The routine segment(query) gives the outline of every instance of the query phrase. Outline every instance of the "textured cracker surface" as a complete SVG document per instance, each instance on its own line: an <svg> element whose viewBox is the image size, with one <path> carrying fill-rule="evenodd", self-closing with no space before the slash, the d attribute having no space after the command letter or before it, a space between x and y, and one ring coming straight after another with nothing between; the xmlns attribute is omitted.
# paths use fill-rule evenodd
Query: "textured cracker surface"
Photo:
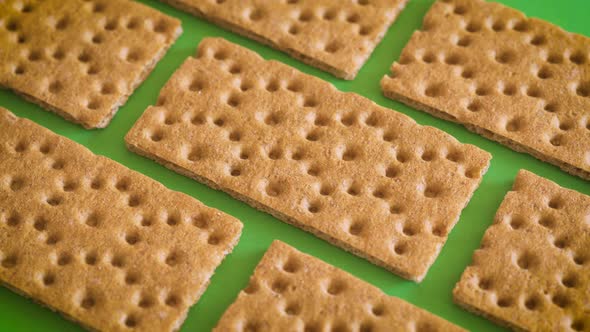
<svg viewBox="0 0 590 332"><path fill-rule="evenodd" d="M221 39L206 39L201 42L196 58L189 58L173 76L160 93L158 106L148 108L125 138L130 149L155 160L183 174L222 190L284 221L295 225L407 278L420 281L437 256L448 235L488 167L490 155L474 146L462 144L438 129L418 125L405 115L383 108L356 94L339 92L331 85L276 61L266 61L253 52Z"/></svg>
<svg viewBox="0 0 590 332"><path fill-rule="evenodd" d="M497 213L493 224L485 233L480 249L475 252L472 263L464 272L454 291L454 300L466 308L516 330L533 331L590 331L590 197L568 189L563 188L552 182L522 169L516 178L513 188L506 196Z"/></svg>
<svg viewBox="0 0 590 332"><path fill-rule="evenodd" d="M236 0L161 0L176 7L213 22L233 31L285 52L297 59L344 79L353 79L405 5L407 0Z"/></svg>
<svg viewBox="0 0 590 332"><path fill-rule="evenodd" d="M402 52L400 59L392 65L390 75L383 78L381 84L385 95L442 118L464 124L467 128L519 151L526 152L540 159L558 166L568 172L590 180L590 39L584 36L568 33L559 27L538 19L525 17L523 13L499 4L477 0L449 0L436 2L425 17L422 30L415 33Z"/></svg>
<svg viewBox="0 0 590 332"><path fill-rule="evenodd" d="M224 313L214 331L218 332L241 331L373 331L465 331L443 319L398 298L386 295L377 288L347 273L316 258L303 253L279 241L274 241L256 268L247 288L240 292L237 299Z"/></svg>
<svg viewBox="0 0 590 332"><path fill-rule="evenodd" d="M34 0L28 1L6 0L0 2L0 86L13 90L24 97L65 118L89 128L105 127L134 90L144 79L169 47L181 33L180 22L146 6L127 0L84 1L80 0Z"/></svg>
<svg viewBox="0 0 590 332"><path fill-rule="evenodd" d="M95 155L85 148L28 120L18 118L0 107L0 233L0 282L20 293L63 313L67 317L93 330L126 331L132 330L153 331L172 331L180 327L190 306L196 302L206 287L215 269L238 241L242 226L240 222L181 193L169 190L160 184L107 158Z"/></svg>

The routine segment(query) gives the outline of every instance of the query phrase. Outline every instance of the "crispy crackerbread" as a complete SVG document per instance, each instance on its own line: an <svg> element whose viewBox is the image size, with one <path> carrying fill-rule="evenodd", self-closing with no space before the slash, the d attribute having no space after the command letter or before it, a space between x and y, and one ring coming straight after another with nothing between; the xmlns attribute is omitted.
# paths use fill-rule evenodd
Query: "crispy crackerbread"
<svg viewBox="0 0 590 332"><path fill-rule="evenodd" d="M486 231L480 248L474 254L472 264L464 272L454 291L454 298L457 303L469 310L482 315L498 323L519 331L590 331L590 197L575 191L563 188L552 182L527 171L520 170L511 192L507 194L496 215L493 225Z"/></svg>
<svg viewBox="0 0 590 332"><path fill-rule="evenodd" d="M381 40L390 26L404 7L408 0L356 0L352 1L332 0L292 0L284 1L252 0L162 0L162 1L233 31L285 52L299 60L344 79L353 79Z"/></svg>
<svg viewBox="0 0 590 332"><path fill-rule="evenodd" d="M386 109L359 95L340 92L328 83L275 61L266 61L251 51L221 39L205 39L200 44L197 57L186 60L161 91L157 107L149 107L126 136L126 142L131 150L160 162L178 172L226 192L284 221L295 225L409 279L420 281L436 258L448 235L488 167L491 156L475 146L464 144L438 129L419 125L403 114Z"/></svg>
<svg viewBox="0 0 590 332"><path fill-rule="evenodd" d="M590 58L590 38L566 32L559 27L545 21L527 17L521 12L497 3L480 0L438 0L431 8L424 20L422 30L415 33L402 52L399 60L392 65L390 74L381 80L382 90L386 96L445 119L463 124L469 129L518 151L526 152L539 159L557 166L570 173L590 180Z"/></svg>
<svg viewBox="0 0 590 332"><path fill-rule="evenodd" d="M100 0L94 1L72 0L0 0L0 87L4 87L43 107L87 128L101 128L107 126L119 108L149 73L182 31L179 21L141 4L127 0Z"/></svg>
<svg viewBox="0 0 590 332"><path fill-rule="evenodd" d="M25 119L18 118L0 107L0 240L0 283L57 311L92 330L115 331L173 331L179 329L190 307L199 299L215 269L238 241L242 226L239 221L184 194L172 191L155 181L104 157L95 155L84 147Z"/></svg>
<svg viewBox="0 0 590 332"><path fill-rule="evenodd" d="M441 331L466 331L439 317L398 298L387 295L377 288L347 273L316 258L301 252L280 241L274 241L256 268L247 288L240 292L236 300L223 315L213 331L217 332L248 331L371 331L375 332L398 331Z"/></svg>

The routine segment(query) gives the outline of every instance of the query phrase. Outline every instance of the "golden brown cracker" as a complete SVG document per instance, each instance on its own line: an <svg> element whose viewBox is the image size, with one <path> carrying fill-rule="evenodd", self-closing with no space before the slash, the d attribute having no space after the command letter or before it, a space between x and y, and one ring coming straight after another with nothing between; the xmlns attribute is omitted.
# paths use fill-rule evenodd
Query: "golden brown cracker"
<svg viewBox="0 0 590 332"><path fill-rule="evenodd" d="M173 331L179 329L190 306L196 302L205 289L215 269L238 241L242 226L239 221L184 194L169 190L159 183L104 157L95 155L84 147L28 120L17 117L0 107L0 223L0 282L10 288L41 303L92 330L117 331Z"/></svg>
<svg viewBox="0 0 590 332"><path fill-rule="evenodd" d="M316 258L303 253L279 241L274 241L256 268L248 286L238 296L234 303L227 309L213 331L218 332L243 331L374 331L466 331L439 317L398 298L387 295L377 288L345 272Z"/></svg>
<svg viewBox="0 0 590 332"><path fill-rule="evenodd" d="M141 4L127 0L100 0L94 1L72 0L8 0L0 2L0 86L13 90L24 97L69 120L80 124L86 128L104 128L135 89L145 78L181 32L180 21Z"/></svg>
<svg viewBox="0 0 590 332"><path fill-rule="evenodd" d="M162 1L188 12L211 21L225 28L287 53L293 57L306 63L344 79L353 79L361 68L405 5L408 0L356 0L352 1L330 0L298 0L278 1L256 0L162 0Z"/></svg>
<svg viewBox="0 0 590 332"><path fill-rule="evenodd" d="M590 64L590 38L570 33L548 22L533 18L527 18L523 13L496 3L479 0L442 0L435 3L425 17L422 30L415 33L402 52L399 60L392 65L390 75L383 78L381 85L386 96L445 119L463 124L469 129L518 151L526 152L537 158L555 165L570 173L590 180Z"/></svg>
<svg viewBox="0 0 590 332"><path fill-rule="evenodd" d="M519 331L590 331L590 197L569 189L565 189L550 181L527 171L520 170L511 192L507 194L498 211L493 224L485 233L480 249L475 252L472 263L464 272L454 291L454 300L469 310L482 315L498 323Z"/></svg>
<svg viewBox="0 0 590 332"><path fill-rule="evenodd" d="M227 192L237 198L409 279L420 281L436 258L448 235L488 167L491 156L475 146L463 144L440 130L419 125L405 115L381 107L369 100L353 93L342 93L328 83L275 61L266 61L251 51L221 39L205 39L200 43L197 58L189 58L172 77L161 92L157 106L148 108L125 138L130 149L155 160L180 173Z"/></svg>

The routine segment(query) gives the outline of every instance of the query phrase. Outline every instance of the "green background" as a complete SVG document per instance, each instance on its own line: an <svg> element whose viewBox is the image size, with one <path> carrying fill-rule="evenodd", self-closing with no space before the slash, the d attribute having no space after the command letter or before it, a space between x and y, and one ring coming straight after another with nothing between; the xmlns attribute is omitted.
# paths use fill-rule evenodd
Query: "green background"
<svg viewBox="0 0 590 332"><path fill-rule="evenodd" d="M495 213L505 194L510 188L518 170L524 168L563 185L590 195L590 184L524 154L517 153L503 146L469 132L461 126L440 120L383 97L380 90L379 81L399 55L414 30L420 28L422 19L433 0L411 0L354 81L344 81L294 60L282 53L227 31L154 0L140 0L144 3L182 20L183 34L148 78L121 109L106 129L87 131L22 99L7 91L0 91L0 106L7 108L19 116L28 118L58 133L85 145L95 153L107 156L162 183L171 189L181 191L240 219L244 224L244 230L238 246L217 270L209 287L199 302L192 307L183 327L182 331L209 331L247 282L257 263L273 239L279 239L342 269L378 287L387 293L404 299L463 327L475 331L503 331L499 327L460 308L453 304L451 291L479 244L485 230L492 222ZM492 153L493 157L489 171L450 236L447 243L423 282L419 284L407 281L296 228L292 227L206 186L174 173L150 160L135 155L125 148L123 137L149 104L155 104L159 91L173 72L188 57L194 53L200 40L209 36L220 36L260 53L265 58L278 60L331 82L344 91L353 91L373 100L379 104L405 113L421 124L435 126L455 136L462 142L474 144ZM0 286L0 331L75 331L83 329L58 315ZM561 26L567 30L590 36L588 17L590 2L586 0L505 0L499 1L523 11L528 15L542 18Z"/></svg>

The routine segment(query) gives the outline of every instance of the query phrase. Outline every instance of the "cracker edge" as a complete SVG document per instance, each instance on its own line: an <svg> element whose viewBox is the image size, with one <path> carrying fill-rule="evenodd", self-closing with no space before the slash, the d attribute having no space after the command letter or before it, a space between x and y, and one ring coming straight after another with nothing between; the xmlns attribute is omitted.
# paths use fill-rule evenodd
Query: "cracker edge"
<svg viewBox="0 0 590 332"><path fill-rule="evenodd" d="M121 96L117 102L115 102L109 113L98 123L91 123L87 121L76 119L70 114L63 109L54 106L40 99L30 95L5 86L0 85L0 89L3 89L11 91L27 101L38 105L48 111L60 116L68 121L81 125L85 129L90 129L105 128L116 114L120 107L124 106L128 99L135 91L147 78L156 66L183 32L180 20L172 18L179 23L179 24L174 34L168 43L144 66L142 71L138 78L133 82L131 88L128 93Z"/></svg>
<svg viewBox="0 0 590 332"><path fill-rule="evenodd" d="M256 34L246 29L227 21L206 15L201 11L194 7L185 4L177 0L159 0L178 9L213 23L227 30L246 37L277 50L285 53L293 58L318 69L329 73L338 78L346 80L353 80L369 59L391 26L397 19L400 13L404 10L406 5L409 0L401 0L401 1L390 21L385 24L385 28L376 38L372 49L358 68L353 72L349 72L341 70L322 61L302 53L292 48L284 47L261 35Z"/></svg>
<svg viewBox="0 0 590 332"><path fill-rule="evenodd" d="M459 291L457 289L458 285L453 291L453 302L462 308L471 313L481 316L486 319L502 327L508 328L514 331L521 332L527 332L527 330L521 328L507 321L501 319L491 314L486 313L483 311L475 307L460 299L460 295L458 295Z"/></svg>
<svg viewBox="0 0 590 332"><path fill-rule="evenodd" d="M68 140L85 149L100 159L105 159L142 176L171 192L189 197L194 200L200 203L205 207L212 208L204 204L197 199L181 192L170 189L159 182L137 171L131 169L124 165L104 156L95 154L85 146L66 137L58 134L26 118L19 117L15 115L7 109L0 106L0 116L5 116L10 123L15 124L19 122L23 122L29 124L33 124L46 134L51 134L57 136L58 138ZM224 255L220 262L213 270L210 278L204 281L203 285L197 294L195 302L187 307L185 311L180 315L177 321L177 325L173 327L172 331L178 331L182 326L191 308L198 303L201 297L210 285L211 278L222 263L233 251L235 247L239 242L243 228L243 223L238 219L224 212L227 217L234 220L234 222L239 228L234 240L228 244L228 248L224 251ZM59 314L67 320L75 323L89 331L99 331L68 314L36 298L30 294L1 280L0 285L25 298L50 310Z"/></svg>
<svg viewBox="0 0 590 332"><path fill-rule="evenodd" d="M86 330L91 331L101 331L91 326L86 324L63 311L59 310L51 305L40 300L22 290L3 281L0 281L0 285L22 297L29 300L35 304L39 305L44 308L46 308L58 314L67 320L80 326ZM176 321L177 324L170 330L173 332L179 331L187 317L190 310L193 306L197 305L200 299L210 285L211 278L204 281L204 283L201 289L196 295L196 300L193 304L189 305ZM213 271L212 277L217 269L223 262L227 256L233 252L233 250L238 243L241 236L241 229L239 234L225 253L223 258Z"/></svg>

